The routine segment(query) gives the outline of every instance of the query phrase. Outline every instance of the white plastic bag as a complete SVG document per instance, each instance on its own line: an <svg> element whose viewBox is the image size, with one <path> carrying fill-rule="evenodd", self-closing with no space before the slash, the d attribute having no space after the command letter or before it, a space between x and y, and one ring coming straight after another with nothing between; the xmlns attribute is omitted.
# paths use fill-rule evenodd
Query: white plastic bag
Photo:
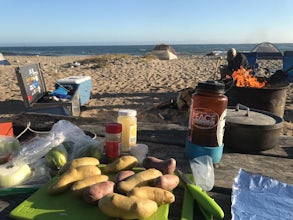
<svg viewBox="0 0 293 220"><path fill-rule="evenodd" d="M196 185L200 186L203 190L208 191L209 191L213 188L214 184L214 171L212 159L210 156L206 155L198 157L196 157L189 161L190 163L191 168L192 172Z"/></svg>

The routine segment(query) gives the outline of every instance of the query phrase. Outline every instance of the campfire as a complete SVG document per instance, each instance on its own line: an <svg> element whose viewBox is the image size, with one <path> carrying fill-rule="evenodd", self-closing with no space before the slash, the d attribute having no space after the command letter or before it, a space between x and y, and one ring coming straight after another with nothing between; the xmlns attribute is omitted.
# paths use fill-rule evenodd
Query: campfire
<svg viewBox="0 0 293 220"><path fill-rule="evenodd" d="M233 72L232 77L235 82L237 82L234 84L238 87L243 87L258 88L262 88L266 86L267 86L267 81L262 79L262 80L252 74L252 69L250 69L246 70L245 68L241 66L240 69L237 70Z"/></svg>
<svg viewBox="0 0 293 220"><path fill-rule="evenodd" d="M245 68L241 67L241 68L233 72L232 76L226 77L227 80L225 81L227 89L226 95L228 96L228 106L235 106L239 103L246 106L250 108L257 109L269 112L274 114L282 118L284 114L285 105L286 101L286 94L289 84L289 83L286 79L287 75L287 71L278 70L272 75L268 77L259 73L253 74L251 69L246 70Z"/></svg>

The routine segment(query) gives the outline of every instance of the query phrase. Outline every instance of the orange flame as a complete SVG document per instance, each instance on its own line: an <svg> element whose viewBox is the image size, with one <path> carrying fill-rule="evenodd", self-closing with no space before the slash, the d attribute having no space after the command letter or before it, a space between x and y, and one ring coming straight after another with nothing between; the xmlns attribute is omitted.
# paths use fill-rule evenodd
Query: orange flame
<svg viewBox="0 0 293 220"><path fill-rule="evenodd" d="M232 75L233 78L236 82L236 86L239 87L245 87L258 88L262 88L266 86L266 81L262 82L259 81L258 78L252 75L252 69L250 69L246 70L245 68L241 66L238 70L234 71Z"/></svg>

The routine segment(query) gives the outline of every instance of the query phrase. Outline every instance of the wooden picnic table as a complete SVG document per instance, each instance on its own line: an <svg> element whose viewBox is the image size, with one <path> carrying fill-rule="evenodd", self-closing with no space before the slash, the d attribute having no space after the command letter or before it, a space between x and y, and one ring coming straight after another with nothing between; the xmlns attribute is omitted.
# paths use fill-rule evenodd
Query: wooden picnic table
<svg viewBox="0 0 293 220"><path fill-rule="evenodd" d="M231 196L233 183L238 174L240 168L253 173L257 173L289 184L293 184L293 175L292 171L293 163L293 137L285 136L280 136L279 146L263 152L252 154L239 153L225 147L222 158L218 166L214 168L215 176L215 181L214 188L208 194L221 206L224 211L225 215L224 219L231 219ZM149 148L148 155L157 157L162 159L166 159L172 157L176 159L177 163L177 167L186 173L191 173L191 169L189 164L189 160L184 152L184 146L187 133L187 128L176 124L166 124L138 123L138 142L147 144ZM31 128L38 130L45 130L52 126L56 122L61 119L69 120L85 131L90 131L97 134L97 140L103 140L104 136L104 127L106 122L97 121L93 119L62 117L51 116L41 117L31 114L14 117L14 123L16 126L25 127L28 121L31 121ZM181 212L183 201L184 190L179 187L174 190L176 198L176 202L172 204L169 213L169 220L181 219Z"/></svg>

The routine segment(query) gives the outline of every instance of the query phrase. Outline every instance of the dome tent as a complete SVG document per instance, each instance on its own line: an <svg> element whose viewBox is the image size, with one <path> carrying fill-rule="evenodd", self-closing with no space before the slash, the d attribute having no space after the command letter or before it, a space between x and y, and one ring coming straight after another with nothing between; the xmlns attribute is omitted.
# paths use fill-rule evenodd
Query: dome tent
<svg viewBox="0 0 293 220"><path fill-rule="evenodd" d="M0 54L0 65L10 65L10 64L5 58L1 52Z"/></svg>
<svg viewBox="0 0 293 220"><path fill-rule="evenodd" d="M282 53L278 48L277 46L269 42L264 42L259 44L258 44L250 51L252 52L256 52L257 54L257 58L260 59L282 59Z"/></svg>
<svg viewBox="0 0 293 220"><path fill-rule="evenodd" d="M159 44L161 45L157 45L153 48L152 53L154 55L158 57L159 59L164 60L169 60L176 59L178 58L175 50L169 45L163 44Z"/></svg>

